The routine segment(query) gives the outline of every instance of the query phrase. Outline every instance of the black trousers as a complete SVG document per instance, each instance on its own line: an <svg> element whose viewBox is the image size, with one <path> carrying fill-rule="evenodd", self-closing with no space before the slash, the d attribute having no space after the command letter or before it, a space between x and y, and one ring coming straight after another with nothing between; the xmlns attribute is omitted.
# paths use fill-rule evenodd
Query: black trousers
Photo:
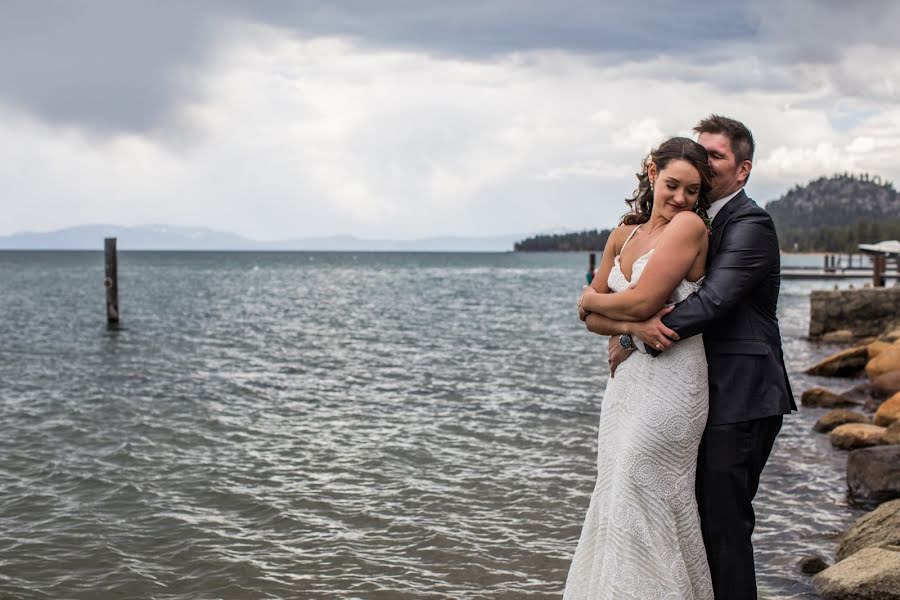
<svg viewBox="0 0 900 600"><path fill-rule="evenodd" d="M696 493L702 529L716 600L757 600L757 593L753 550L750 538L756 524L752 501L757 491L760 477L784 418L778 415L759 419L731 424L707 426L699 448Z"/></svg>

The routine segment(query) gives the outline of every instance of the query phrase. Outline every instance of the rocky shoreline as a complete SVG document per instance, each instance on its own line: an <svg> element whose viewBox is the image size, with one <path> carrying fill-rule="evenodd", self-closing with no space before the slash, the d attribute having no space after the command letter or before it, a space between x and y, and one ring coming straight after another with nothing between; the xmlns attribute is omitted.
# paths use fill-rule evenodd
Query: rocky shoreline
<svg viewBox="0 0 900 600"><path fill-rule="evenodd" d="M816 386L803 392L800 404L805 408L831 409L816 422L814 430L821 434L828 434L832 446L849 452L847 463L847 494L850 502L870 510L841 535L835 553L835 563L830 566L820 556L801 559L800 568L804 573L814 574L813 585L826 600L900 600L900 328L895 321L879 335L858 341L851 347L829 357L807 370L810 375L838 378L865 375L866 382L841 391Z"/></svg>

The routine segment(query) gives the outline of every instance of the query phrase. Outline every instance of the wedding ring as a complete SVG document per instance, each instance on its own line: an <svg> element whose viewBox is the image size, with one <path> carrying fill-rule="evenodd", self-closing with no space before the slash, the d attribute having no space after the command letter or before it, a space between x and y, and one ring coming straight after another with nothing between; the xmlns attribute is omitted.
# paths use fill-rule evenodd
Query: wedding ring
<svg viewBox="0 0 900 600"><path fill-rule="evenodd" d="M657 343L655 347L658 349L660 349L661 348L661 344L659 343Z"/></svg>

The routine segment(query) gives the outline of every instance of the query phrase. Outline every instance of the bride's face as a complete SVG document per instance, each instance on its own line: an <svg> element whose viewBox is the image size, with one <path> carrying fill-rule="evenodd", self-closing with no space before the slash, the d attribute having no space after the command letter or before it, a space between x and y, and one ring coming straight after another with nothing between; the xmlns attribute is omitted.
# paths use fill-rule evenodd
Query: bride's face
<svg viewBox="0 0 900 600"><path fill-rule="evenodd" d="M670 219L679 212L692 209L699 199L701 184L700 173L692 164L684 160L670 160L664 169L657 171L655 164L651 164L647 173L654 182L653 195L653 213Z"/></svg>

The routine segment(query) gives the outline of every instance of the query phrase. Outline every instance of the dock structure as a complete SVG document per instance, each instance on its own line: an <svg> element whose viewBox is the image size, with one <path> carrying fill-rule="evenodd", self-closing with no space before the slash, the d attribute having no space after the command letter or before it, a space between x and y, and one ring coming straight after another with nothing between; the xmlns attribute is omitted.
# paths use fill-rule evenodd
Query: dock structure
<svg viewBox="0 0 900 600"><path fill-rule="evenodd" d="M894 263L894 278L896 278L900 268L900 241L894 240L880 242L876 244L860 244L859 249L863 252L870 255L872 259L873 268L872 273L872 283L873 287L885 287L886 283L886 279L890 276L888 273L888 264L891 259Z"/></svg>
<svg viewBox="0 0 900 600"><path fill-rule="evenodd" d="M824 280L845 279L869 279L874 287L884 287L887 280L900 281L900 242L892 241L879 244L863 244L858 247L863 254L826 254L823 258L823 266L794 266L781 269L781 277L785 279L820 279Z"/></svg>

